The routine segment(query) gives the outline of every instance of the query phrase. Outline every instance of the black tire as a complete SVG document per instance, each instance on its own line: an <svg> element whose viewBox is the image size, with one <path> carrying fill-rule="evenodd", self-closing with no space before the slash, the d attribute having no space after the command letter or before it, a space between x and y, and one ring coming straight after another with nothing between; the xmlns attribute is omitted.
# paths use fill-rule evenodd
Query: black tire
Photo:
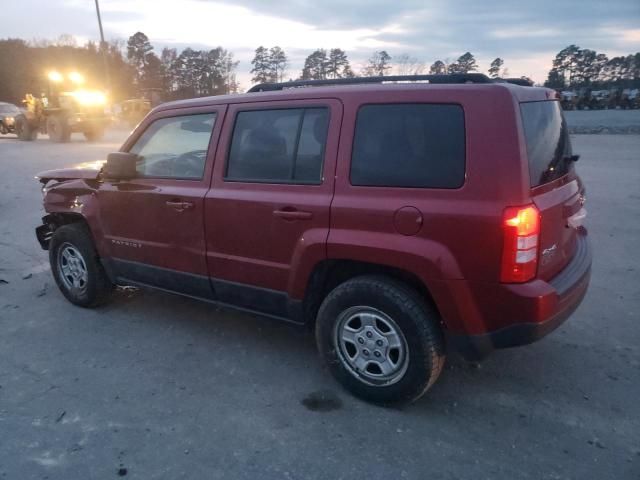
<svg viewBox="0 0 640 480"><path fill-rule="evenodd" d="M58 143L64 143L69 142L71 133L66 117L56 114L48 117L46 121L47 128L47 132L51 141Z"/></svg>
<svg viewBox="0 0 640 480"><path fill-rule="evenodd" d="M37 139L38 132L36 128L33 128L27 118L23 115L16 116L15 132L19 140L26 141L33 141Z"/></svg>
<svg viewBox="0 0 640 480"><path fill-rule="evenodd" d="M9 131L5 126L3 122L0 122L0 134L5 135L9 133Z"/></svg>
<svg viewBox="0 0 640 480"><path fill-rule="evenodd" d="M57 285L65 297L73 304L88 308L97 306L106 302L114 289L114 285L110 281L105 272L93 243L92 237L86 225L82 223L75 223L62 226L55 230L50 242L49 251L49 256L52 272ZM86 274L86 278L82 287L76 288L70 287L70 280L63 270L61 256L70 249L78 253Z"/></svg>
<svg viewBox="0 0 640 480"><path fill-rule="evenodd" d="M96 127L96 128L91 129L84 132L84 135L87 141L92 142L96 142L102 140L104 136L105 130L101 128Z"/></svg>
<svg viewBox="0 0 640 480"><path fill-rule="evenodd" d="M334 377L350 392L361 399L386 406L413 402L424 394L437 380L445 361L445 344L439 315L434 308L427 304L419 294L405 284L387 277L374 275L354 278L338 286L325 298L318 313L316 325L316 342L323 360ZM338 339L342 318L363 307L382 314L392 321L401 333L408 349L406 364L393 381L376 382L367 377L368 373L349 366ZM358 346L354 341L355 356L361 355L359 348L366 348L368 344ZM364 371L374 364L373 357L369 357ZM359 341L371 342L374 338L358 338Z"/></svg>

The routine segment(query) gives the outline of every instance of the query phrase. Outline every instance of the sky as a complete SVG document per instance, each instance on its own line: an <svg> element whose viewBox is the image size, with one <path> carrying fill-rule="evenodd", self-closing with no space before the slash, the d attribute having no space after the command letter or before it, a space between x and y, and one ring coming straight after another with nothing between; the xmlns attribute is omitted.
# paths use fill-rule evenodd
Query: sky
<svg viewBox="0 0 640 480"><path fill-rule="evenodd" d="M238 78L244 88L251 86L250 63L256 46L281 46L291 60L287 76L297 78L305 57L317 48L340 48L346 50L355 72L359 72L374 51L385 50L393 57L406 54L428 65L439 59L451 62L468 50L475 55L481 71L485 73L494 57L503 57L510 76L529 76L537 82L544 82L555 53L571 43L613 56L640 52L640 0L544 0L530 1L462 0L279 0L272 2L256 0L100 0L106 39L125 39L137 31L145 32L158 52L165 46L181 48L188 46L199 49L221 46L232 52L239 61ZM63 34L75 35L79 43L99 39L94 0L4 0L0 17L0 38L54 39Z"/></svg>

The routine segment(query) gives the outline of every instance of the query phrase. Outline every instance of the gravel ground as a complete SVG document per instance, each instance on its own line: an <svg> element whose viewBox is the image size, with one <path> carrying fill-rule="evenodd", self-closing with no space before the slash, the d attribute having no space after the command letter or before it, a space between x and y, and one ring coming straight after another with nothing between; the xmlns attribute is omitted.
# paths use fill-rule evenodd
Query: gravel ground
<svg viewBox="0 0 640 480"><path fill-rule="evenodd" d="M577 134L597 134L601 133L610 134L640 134L640 109L634 110L599 110L565 111L564 113L571 132Z"/></svg>
<svg viewBox="0 0 640 480"><path fill-rule="evenodd" d="M588 223L595 251L592 285L581 307L558 331L534 345L496 353L477 368L452 355L438 384L420 402L403 409L381 409L356 400L341 389L320 366L312 337L302 330L251 316L220 310L193 300L151 291L120 292L112 304L92 311L71 306L53 285L45 253L38 247L33 230L42 214L40 191L33 177L37 171L100 159L119 146L123 134L112 133L105 143L91 145L78 140L64 146L46 141L26 143L0 138L0 479L41 479L255 479L398 479L640 479L640 257L637 250L640 237L640 135L579 135L574 138L575 151L582 156L577 166L587 186Z"/></svg>

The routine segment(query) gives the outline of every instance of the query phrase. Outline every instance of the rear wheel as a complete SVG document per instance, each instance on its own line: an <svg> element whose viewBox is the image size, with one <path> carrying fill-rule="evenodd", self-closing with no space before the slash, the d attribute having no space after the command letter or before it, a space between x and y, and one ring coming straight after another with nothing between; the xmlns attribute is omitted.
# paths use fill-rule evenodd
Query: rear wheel
<svg viewBox="0 0 640 480"><path fill-rule="evenodd" d="M4 123L0 122L0 134L4 135L8 133L8 129L5 127Z"/></svg>
<svg viewBox="0 0 640 480"><path fill-rule="evenodd" d="M47 118L47 132L49 136L50 140L59 143L67 143L70 139L71 132L66 118L61 115L52 115Z"/></svg>
<svg viewBox="0 0 640 480"><path fill-rule="evenodd" d="M445 347L438 314L414 291L403 283L381 276L363 276L347 281L332 291L323 302L319 311L316 326L316 341L324 361L335 378L353 394L365 400L384 405L412 402L424 394L437 380L445 361Z"/></svg>
<svg viewBox="0 0 640 480"><path fill-rule="evenodd" d="M106 274L95 249L90 232L84 224L75 223L56 228L50 243L49 254L51 267L54 278L61 291L70 302L83 307L94 307L107 301L114 288Z"/></svg>

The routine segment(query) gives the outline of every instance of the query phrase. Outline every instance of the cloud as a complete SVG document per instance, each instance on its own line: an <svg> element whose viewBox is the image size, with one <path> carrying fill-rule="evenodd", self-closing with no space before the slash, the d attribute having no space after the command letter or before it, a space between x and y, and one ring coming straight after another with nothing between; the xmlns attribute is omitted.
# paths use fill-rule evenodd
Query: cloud
<svg viewBox="0 0 640 480"><path fill-rule="evenodd" d="M453 60L468 50L476 56L483 72L497 55L503 58L512 75L529 75L538 81L543 81L555 53L571 43L613 55L628 54L640 50L640 2L636 0L538 0L534 2L495 0L457 0L453 2L438 0L281 0L274 2L254 0L100 0L106 37L126 38L137 31L145 31L157 49L166 46L209 48L221 46L235 53L240 62L239 73L247 84L253 50L259 45L283 47L291 59L290 75L297 76L305 57L315 49L338 47L345 49L357 71L374 50L385 49L393 56L406 53L429 65L437 59ZM55 38L62 33L70 33L85 38L98 39L98 33L93 2L85 0L59 0L55 3L36 0L22 0L4 5L0 23L0 33L10 36ZM24 11L37 11L40 18L47 18L47 22L24 22Z"/></svg>

